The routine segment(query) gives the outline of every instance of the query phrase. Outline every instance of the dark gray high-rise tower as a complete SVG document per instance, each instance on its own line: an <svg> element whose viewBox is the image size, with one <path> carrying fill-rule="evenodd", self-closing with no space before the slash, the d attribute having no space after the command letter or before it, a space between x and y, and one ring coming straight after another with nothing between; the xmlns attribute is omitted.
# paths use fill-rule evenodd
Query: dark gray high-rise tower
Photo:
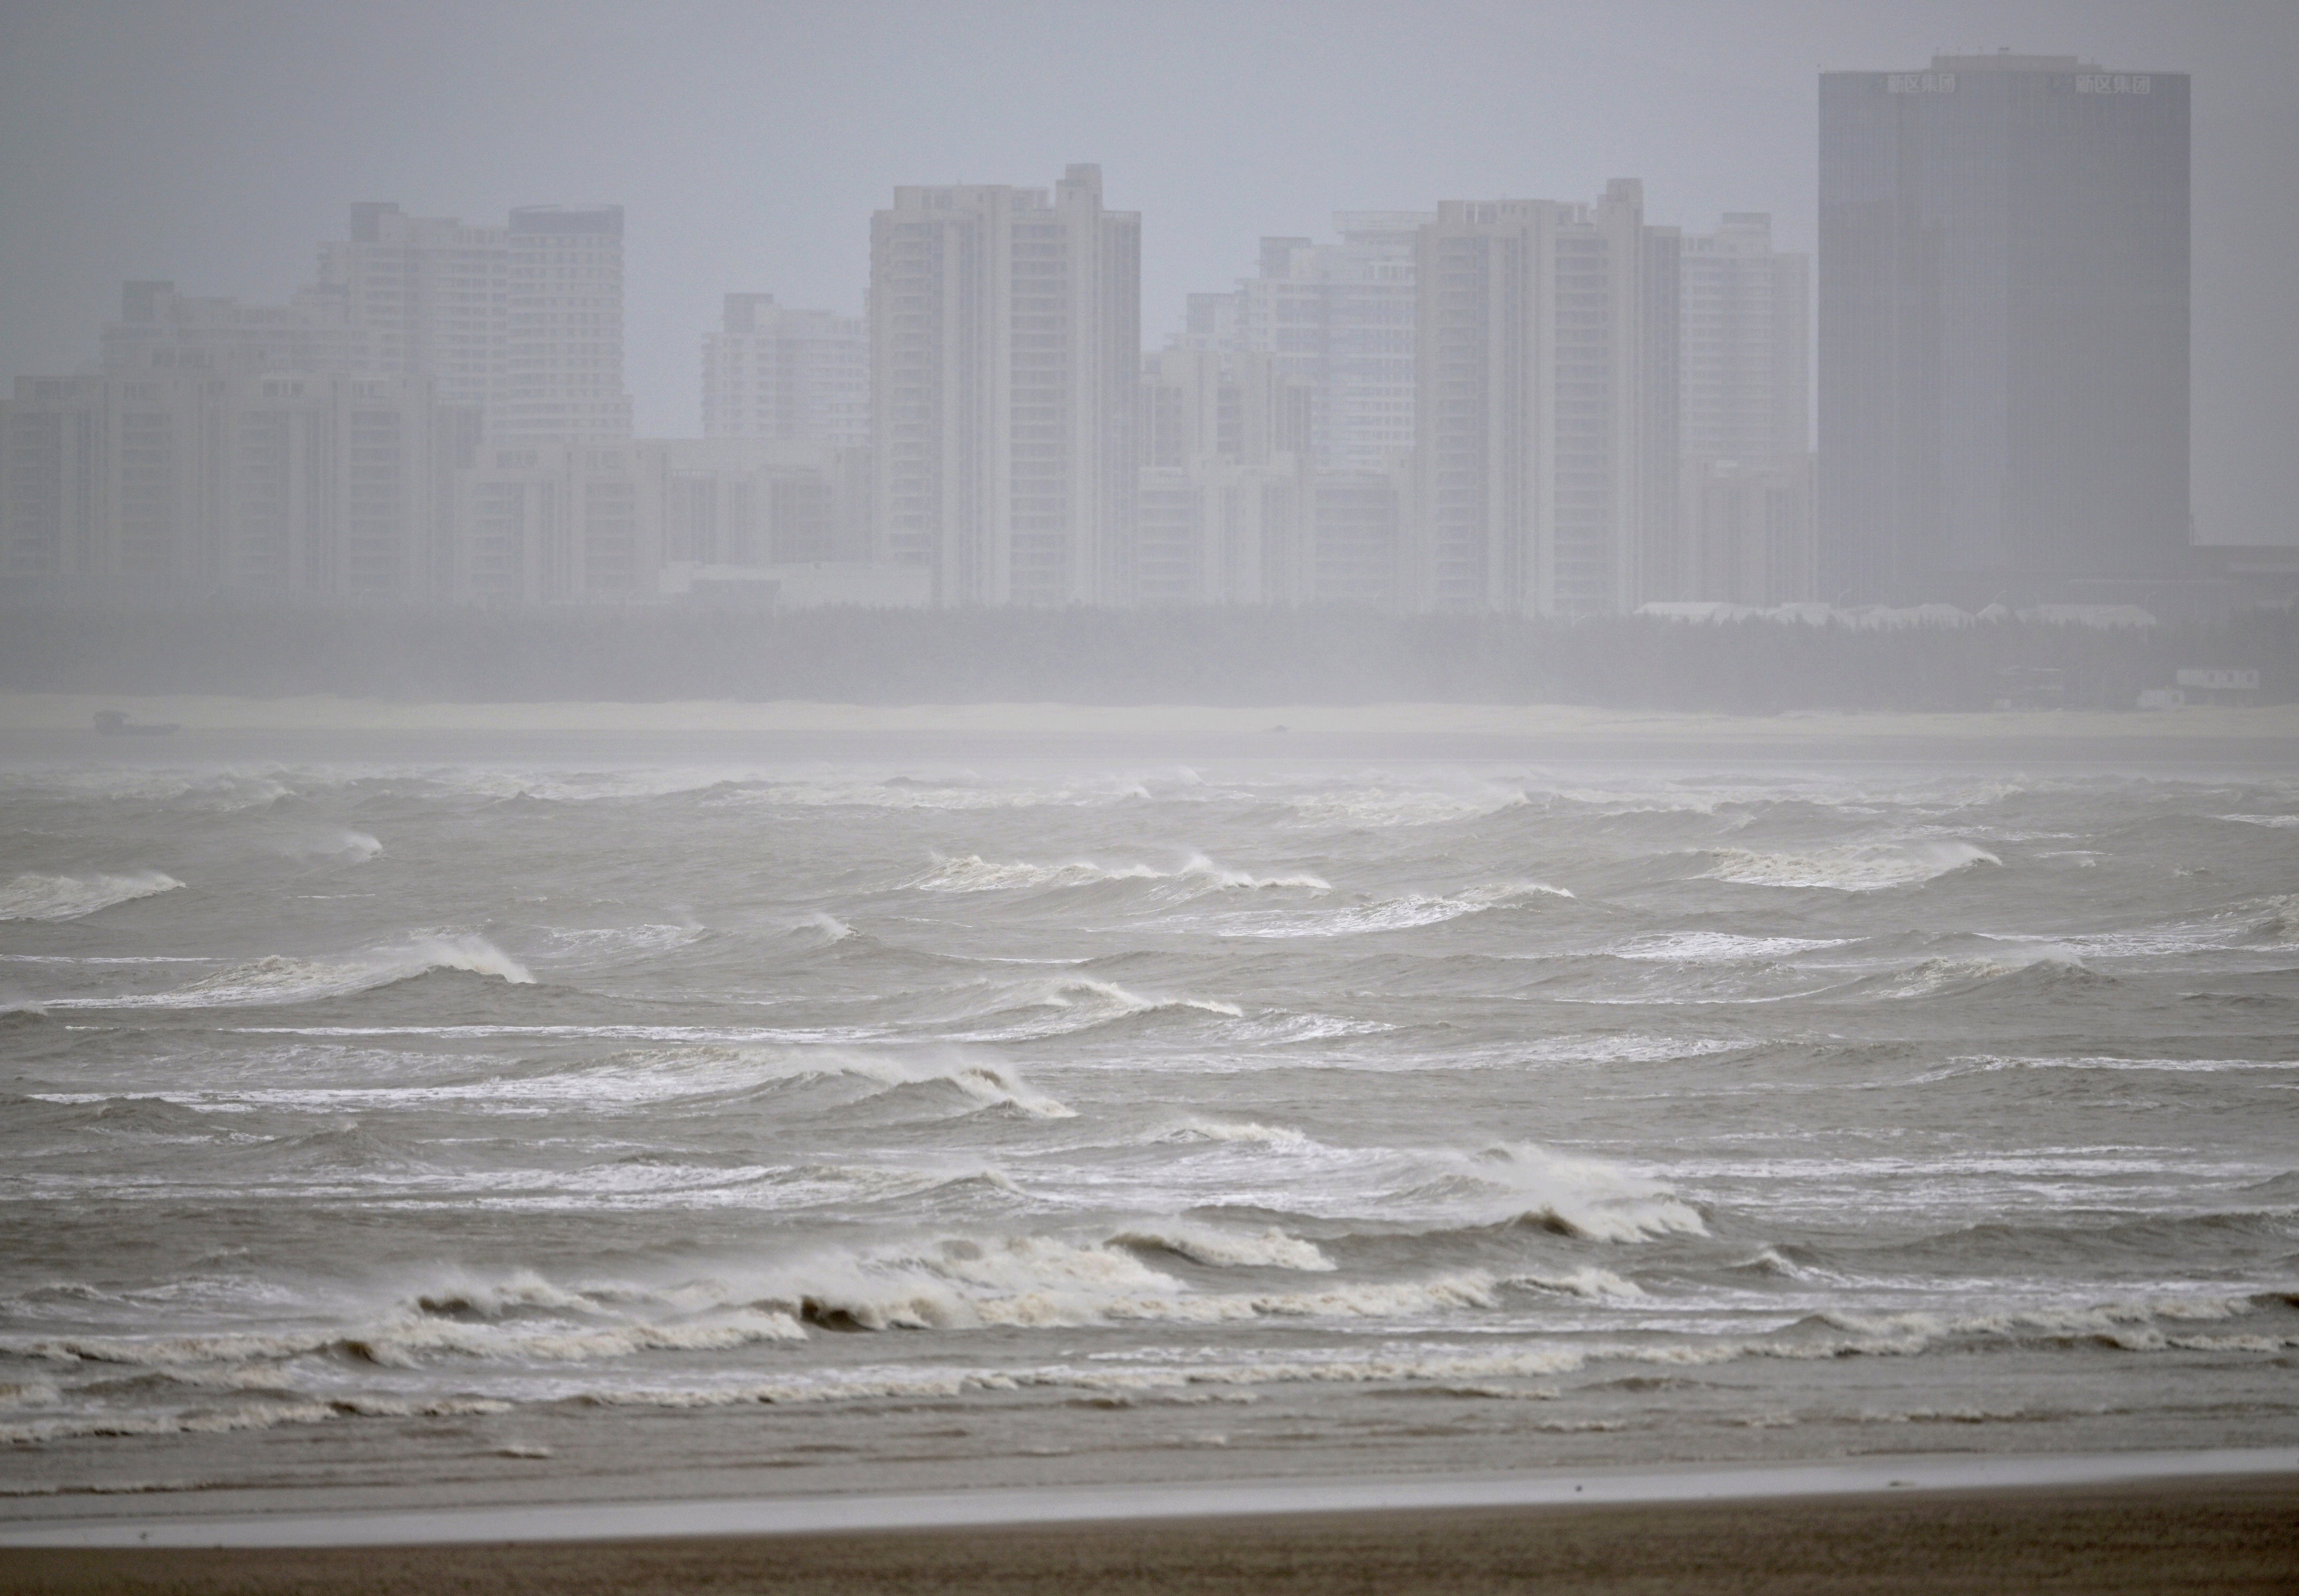
<svg viewBox="0 0 2299 1596"><path fill-rule="evenodd" d="M2066 578L2165 575L2179 565L2188 541L2189 80L2186 74L2106 72L2066 56L1937 57L1929 71L1823 73L1820 102L1819 417L1822 597L1838 600L1986 599L2038 590Z"/></svg>

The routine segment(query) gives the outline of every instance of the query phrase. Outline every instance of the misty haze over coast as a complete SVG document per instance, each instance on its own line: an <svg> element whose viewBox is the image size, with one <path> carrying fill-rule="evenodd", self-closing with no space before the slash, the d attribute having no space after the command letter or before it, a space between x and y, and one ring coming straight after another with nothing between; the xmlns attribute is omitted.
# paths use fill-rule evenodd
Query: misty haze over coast
<svg viewBox="0 0 2299 1596"><path fill-rule="evenodd" d="M1491 4L12 5L0 20L0 1584L95 1590L184 1543L685 1534L587 1554L496 1546L453 1577L693 1584L784 1565L724 1531L956 1520L953 1539L837 1542L849 1574L998 1584L998 1558L1265 1584L1236 1549L1344 1520L1153 1528L1173 1556L1047 1551L985 1521L1364 1504L1402 1480L1416 1509L1345 1521L1392 1584L1627 1574L1599 1541L1764 1550L1733 1578L1825 1563L1843 1591L1955 1564L2042 1590L2290 1570L2271 1516L2299 1478L2299 320L2287 311L2299 249L2299 15L2272 5ZM165 1577L336 1591L388 1568L217 1552ZM1682 1497L1705 1491L1850 1492L1744 1515L1722 1541ZM1580 1484L1648 1517L1570 1518ZM1456 1536L1437 1508L1520 1505Z"/></svg>

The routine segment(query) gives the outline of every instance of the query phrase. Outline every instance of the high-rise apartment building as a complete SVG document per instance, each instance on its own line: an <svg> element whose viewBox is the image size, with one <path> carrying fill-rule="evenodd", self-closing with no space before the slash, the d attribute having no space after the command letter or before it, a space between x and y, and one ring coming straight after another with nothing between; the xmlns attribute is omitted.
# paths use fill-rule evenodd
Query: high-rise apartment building
<svg viewBox="0 0 2299 1596"><path fill-rule="evenodd" d="M1303 494L1315 471L1308 454L1313 393L1307 380L1279 372L1274 357L1265 353L1174 349L1143 360L1140 484L1131 602L1147 604L1285 603L1301 597L1309 534Z"/></svg>
<svg viewBox="0 0 2299 1596"><path fill-rule="evenodd" d="M1140 384L1139 214L1104 210L1099 167L1074 164L1052 191L988 186L897 188L893 206L873 216L870 307L876 559L933 569L940 603L1122 603L1133 592L1135 417Z"/></svg>
<svg viewBox="0 0 2299 1596"><path fill-rule="evenodd" d="M472 226L452 218L409 217L393 202L364 202L353 205L347 237L320 245L317 294L336 302L348 328L353 374L366 378L422 378L435 384L442 403L482 406L488 436L540 442L615 442L630 437L631 399L624 390L623 213L620 206L535 206L513 211L506 226Z"/></svg>
<svg viewBox="0 0 2299 1596"><path fill-rule="evenodd" d="M1728 212L1714 233L1686 235L1681 240L1681 420L1682 450L1689 459L1731 461L1754 470L1789 463L1809 451L1810 262L1806 255L1774 251L1768 214Z"/></svg>
<svg viewBox="0 0 2299 1596"><path fill-rule="evenodd" d="M653 596L662 566L662 513L657 477L650 470L646 447L627 443L570 443L490 439L479 449L473 467L456 475L454 519L457 536L453 595L458 602L497 605L630 601Z"/></svg>
<svg viewBox="0 0 2299 1596"><path fill-rule="evenodd" d="M704 437L801 441L851 447L867 446L870 439L868 331L867 321L819 311L781 307L767 294L730 294L725 296L722 329L705 337L702 352L702 419Z"/></svg>
<svg viewBox="0 0 2299 1596"><path fill-rule="evenodd" d="M1377 472L1414 443L1415 249L1417 229L1433 218L1427 212L1339 212L1332 218L1340 243L1319 245L1306 237L1263 237L1258 276L1245 279L1231 295L1191 295L1189 328L1182 346L1231 349L1272 355L1281 374L1308 381L1314 396L1311 450L1323 468Z"/></svg>
<svg viewBox="0 0 2299 1596"><path fill-rule="evenodd" d="M1938 56L1925 71L1824 73L1821 80L1819 387L1822 597L1984 602L2080 578L2145 578L2177 569L2188 544L2189 80L2184 73L2107 71L2068 55Z"/></svg>
<svg viewBox="0 0 2299 1596"><path fill-rule="evenodd" d="M478 424L475 409L436 404L427 380L275 371L155 372L19 378L12 399L0 403L0 577L16 592L129 592L163 599L212 593L336 600L427 601L449 595L452 474L469 459Z"/></svg>
<svg viewBox="0 0 2299 1596"><path fill-rule="evenodd" d="M231 377L287 372L337 376L373 374L362 370L359 334L345 316L341 296L322 289L306 289L286 306L245 305L228 298L183 295L165 281L132 281L123 285L121 318L102 329L99 368L109 375Z"/></svg>
<svg viewBox="0 0 2299 1596"><path fill-rule="evenodd" d="M428 377L444 403L486 406L502 383L507 350L510 255L506 228L467 225L456 219L411 217L389 202L364 202L353 204L347 238L323 242L319 252L319 289L336 298L356 337L357 376L371 378Z"/></svg>
<svg viewBox="0 0 2299 1596"><path fill-rule="evenodd" d="M632 403L624 386L624 315L623 209L619 205L521 207L510 212L508 237L507 328L502 380L489 403L487 429L490 439L612 443L631 438Z"/></svg>
<svg viewBox="0 0 2299 1596"><path fill-rule="evenodd" d="M1418 234L1416 502L1408 600L1418 608L1548 614L1604 612L1678 596L1682 566L1679 538L1679 237L1675 229L1645 225L1640 183L1615 179L1594 205L1540 201L1446 202Z"/></svg>
<svg viewBox="0 0 2299 1596"><path fill-rule="evenodd" d="M1309 378L1286 374L1273 353L1183 347L1150 356L1144 363L1136 601L1144 603L1339 603L1390 608L1398 602L1402 526L1410 472L1400 453L1380 472L1319 467L1309 446L1316 389Z"/></svg>
<svg viewBox="0 0 2299 1596"><path fill-rule="evenodd" d="M1681 239L1681 435L1686 467L1680 503L1682 555L1680 594L1684 598L1768 605L1814 597L1809 383L1810 276L1808 257L1773 249L1769 215L1728 212L1715 232Z"/></svg>

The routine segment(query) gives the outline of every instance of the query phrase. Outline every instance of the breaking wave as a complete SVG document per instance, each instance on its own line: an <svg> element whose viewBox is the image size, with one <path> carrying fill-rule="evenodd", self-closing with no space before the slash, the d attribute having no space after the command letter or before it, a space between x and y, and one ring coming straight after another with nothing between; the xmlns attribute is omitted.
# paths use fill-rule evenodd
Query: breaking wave
<svg viewBox="0 0 2299 1596"><path fill-rule="evenodd" d="M1629 1243L1672 1235L1706 1235L1708 1227L1698 1211L1664 1184L1607 1160L1562 1154L1529 1143L1501 1143L1473 1155L1447 1151L1424 1156L1424 1177L1398 1194L1403 1209L1440 1213L1453 1222L1526 1225L1595 1241Z"/></svg>
<svg viewBox="0 0 2299 1596"><path fill-rule="evenodd" d="M54 1000L48 1007L95 1008L187 1008L288 1005L352 994L419 977L435 970L454 970L496 977L512 985L532 985L535 979L526 968L481 936L452 933L415 937L404 943L368 950L345 959L323 960L274 955L237 965L166 992L104 998Z"/></svg>
<svg viewBox="0 0 2299 1596"><path fill-rule="evenodd" d="M1331 937L1416 928L1501 910L1527 907L1543 901L1574 898L1571 890L1536 881L1520 881L1470 888L1449 894L1411 894L1307 916L1288 916L1223 924L1224 935L1268 938Z"/></svg>
<svg viewBox="0 0 2299 1596"><path fill-rule="evenodd" d="M1967 842L1926 841L1840 846L1798 853L1765 853L1730 848L1712 851L1713 865L1705 874L1708 878L1744 885L1851 892L1876 891L1928 881L1978 865L2002 866L1999 856Z"/></svg>
<svg viewBox="0 0 2299 1596"><path fill-rule="evenodd" d="M1220 866L1201 854L1192 854L1180 868L1167 871L1141 862L1109 867L1083 860L1049 865L1023 860L992 861L970 854L954 857L936 856L933 869L904 884L918 890L954 893L1009 891L1051 887L1078 887L1112 882L1165 882L1199 891L1293 889L1316 893L1332 891L1330 882L1307 872L1264 877Z"/></svg>
<svg viewBox="0 0 2299 1596"><path fill-rule="evenodd" d="M1957 994L2017 984L2046 991L2076 989L2113 984L2113 978L2091 968L2069 949L2042 943L2009 957L1930 959L1902 971L1866 978L1851 984L1849 990L1864 994L1903 999Z"/></svg>
<svg viewBox="0 0 2299 1596"><path fill-rule="evenodd" d="M145 870L116 875L102 874L81 877L35 875L21 875L0 890L0 920L17 919L55 921L77 919L116 904L180 888L186 884L162 872Z"/></svg>
<svg viewBox="0 0 2299 1596"><path fill-rule="evenodd" d="M1103 1245L1043 1237L949 1238L916 1247L818 1258L789 1272L788 1284L763 1294L762 1302L825 1328L880 1330L1069 1326L1134 1322L1216 1324L1269 1318L1395 1318L1498 1306L1498 1284L1489 1273L1472 1270L1415 1281L1349 1283L1315 1290L1232 1293L1199 1292L1147 1263L1141 1253L1159 1251L1215 1265L1316 1270L1323 1253L1281 1233L1241 1237L1192 1226L1168 1226L1123 1234Z"/></svg>
<svg viewBox="0 0 2299 1596"><path fill-rule="evenodd" d="M1242 1017L1242 1009L1232 1002L1191 996L1153 997L1139 994L1113 982L1081 977L1061 982L1018 1002L1001 1006L990 1016L1014 1018L1019 1022L1000 1035L1019 1037L1073 1033L1140 1016L1193 1011L1234 1018Z"/></svg>
<svg viewBox="0 0 2299 1596"><path fill-rule="evenodd" d="M1250 1235L1176 1221L1157 1226L1136 1227L1111 1237L1112 1244L1143 1251L1165 1251L1202 1264L1217 1267L1263 1267L1330 1273L1338 1267L1312 1243L1288 1235L1275 1227Z"/></svg>
<svg viewBox="0 0 2299 1596"><path fill-rule="evenodd" d="M809 1081L843 1078L869 1083L879 1090L867 1095L921 1087L946 1086L975 1108L1007 1108L1034 1118L1072 1118L1075 1110L1033 1087L1016 1068L949 1048L868 1051L843 1046L817 1044L777 1047L705 1046L634 1052L588 1068L469 1088L515 1102L634 1106L686 1099L733 1098Z"/></svg>
<svg viewBox="0 0 2299 1596"><path fill-rule="evenodd" d="M1186 1143L1195 1142L1226 1143L1250 1143L1288 1147L1309 1146L1311 1139L1291 1127L1266 1126L1256 1122L1226 1122L1193 1116L1149 1134L1141 1139L1150 1143Z"/></svg>

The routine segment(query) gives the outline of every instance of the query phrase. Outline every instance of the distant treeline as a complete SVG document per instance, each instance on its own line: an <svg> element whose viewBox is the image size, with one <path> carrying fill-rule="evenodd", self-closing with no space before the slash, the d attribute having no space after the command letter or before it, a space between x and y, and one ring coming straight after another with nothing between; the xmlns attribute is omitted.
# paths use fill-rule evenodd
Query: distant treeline
<svg viewBox="0 0 2299 1596"><path fill-rule="evenodd" d="M0 690L112 694L327 694L421 701L805 700L880 703L1052 701L1092 703L1302 704L1425 701L1576 703L1613 707L1761 712L1796 709L1985 710L2004 700L2080 708L2131 708L2142 690L2169 686L2182 667L2257 667L2265 702L2299 700L2299 618L2287 611L2244 613L2228 625L2113 629L2018 620L1883 631L1751 619L1697 624L1637 616L1540 620L1484 615L1398 616L1330 609L813 611L778 614L663 608L507 610L11 607L0 609Z"/></svg>

